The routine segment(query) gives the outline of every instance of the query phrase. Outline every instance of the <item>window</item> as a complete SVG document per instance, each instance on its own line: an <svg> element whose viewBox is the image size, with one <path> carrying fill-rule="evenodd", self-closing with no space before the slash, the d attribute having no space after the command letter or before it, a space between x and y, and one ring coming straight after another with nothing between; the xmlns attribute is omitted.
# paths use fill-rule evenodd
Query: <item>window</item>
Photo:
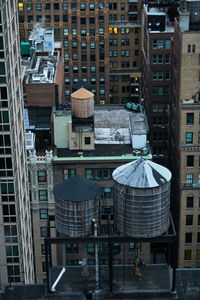
<svg viewBox="0 0 200 300"><path fill-rule="evenodd" d="M41 11L41 5L42 7L41 3L36 3L36 10Z"/></svg>
<svg viewBox="0 0 200 300"><path fill-rule="evenodd" d="M163 80L163 72L152 72L152 79L155 80Z"/></svg>
<svg viewBox="0 0 200 300"><path fill-rule="evenodd" d="M68 28L64 28L63 31L64 36L68 36L69 30L68 32Z"/></svg>
<svg viewBox="0 0 200 300"><path fill-rule="evenodd" d="M59 10L59 3L54 3L54 10Z"/></svg>
<svg viewBox="0 0 200 300"><path fill-rule="evenodd" d="M27 12L30 12L32 10L33 6L31 3L27 3Z"/></svg>
<svg viewBox="0 0 200 300"><path fill-rule="evenodd" d="M134 242L130 242L132 243L129 243L129 252L133 252L134 250Z"/></svg>
<svg viewBox="0 0 200 300"><path fill-rule="evenodd" d="M75 176L76 174L76 169L65 169L63 172L63 179L66 180Z"/></svg>
<svg viewBox="0 0 200 300"><path fill-rule="evenodd" d="M78 253L78 244L76 243L66 243L66 252L67 254Z"/></svg>
<svg viewBox="0 0 200 300"><path fill-rule="evenodd" d="M39 190L39 201L47 201L48 200L47 197L47 190Z"/></svg>
<svg viewBox="0 0 200 300"><path fill-rule="evenodd" d="M200 260L200 249L197 249L196 252L196 260Z"/></svg>
<svg viewBox="0 0 200 300"><path fill-rule="evenodd" d="M88 265L95 265L95 260L91 259L88 259L87 261Z"/></svg>
<svg viewBox="0 0 200 300"><path fill-rule="evenodd" d="M194 123L194 113L186 113L186 125L193 125Z"/></svg>
<svg viewBox="0 0 200 300"><path fill-rule="evenodd" d="M46 272L46 262L44 262L46 261L42 262L42 271L45 272Z"/></svg>
<svg viewBox="0 0 200 300"><path fill-rule="evenodd" d="M24 4L23 3L19 3L18 5L19 11L23 11L24 7Z"/></svg>
<svg viewBox="0 0 200 300"><path fill-rule="evenodd" d="M47 233L47 227L40 227L40 233L41 237L46 237Z"/></svg>
<svg viewBox="0 0 200 300"><path fill-rule="evenodd" d="M112 188L110 187L104 187L104 198L112 198Z"/></svg>
<svg viewBox="0 0 200 300"><path fill-rule="evenodd" d="M38 171L38 182L46 182L46 171Z"/></svg>
<svg viewBox="0 0 200 300"><path fill-rule="evenodd" d="M200 215L198 215L198 227L200 224Z"/></svg>
<svg viewBox="0 0 200 300"><path fill-rule="evenodd" d="M113 265L119 265L121 262L121 260L119 259L113 259L112 261Z"/></svg>
<svg viewBox="0 0 200 300"><path fill-rule="evenodd" d="M62 6L63 10L68 10L68 3L63 3Z"/></svg>
<svg viewBox="0 0 200 300"><path fill-rule="evenodd" d="M84 4L80 4L80 9L81 11L85 11L86 7L86 5Z"/></svg>
<svg viewBox="0 0 200 300"><path fill-rule="evenodd" d="M89 4L89 10L92 11L96 8L95 7L94 3L90 3L92 4Z"/></svg>
<svg viewBox="0 0 200 300"><path fill-rule="evenodd" d="M170 40L165 40L165 49L170 49Z"/></svg>
<svg viewBox="0 0 200 300"><path fill-rule="evenodd" d="M184 260L191 260L191 250L185 250L184 255Z"/></svg>
<svg viewBox="0 0 200 300"><path fill-rule="evenodd" d="M104 28L99 28L99 34L102 35L104 34Z"/></svg>
<svg viewBox="0 0 200 300"><path fill-rule="evenodd" d="M95 45L96 47L95 42L91 42L90 45L90 49L95 49Z"/></svg>
<svg viewBox="0 0 200 300"><path fill-rule="evenodd" d="M192 233L190 232L186 232L185 235L185 243L192 243Z"/></svg>
<svg viewBox="0 0 200 300"><path fill-rule="evenodd" d="M157 55L153 55L152 58L152 63L155 64L162 64L163 62L163 55L159 54L155 54Z"/></svg>
<svg viewBox="0 0 200 300"><path fill-rule="evenodd" d="M71 8L72 10L76 10L76 3L74 2L72 3L71 4Z"/></svg>
<svg viewBox="0 0 200 300"><path fill-rule="evenodd" d="M192 196L187 196L186 203L186 207L189 208L193 208L194 202L194 197Z"/></svg>
<svg viewBox="0 0 200 300"><path fill-rule="evenodd" d="M195 45L193 43L192 48L192 53L195 53Z"/></svg>
<svg viewBox="0 0 200 300"><path fill-rule="evenodd" d="M113 169L107 168L102 168L104 169L98 168L96 169L85 169L85 177L88 179L102 180L100 179L108 180L112 179L112 175Z"/></svg>
<svg viewBox="0 0 200 300"><path fill-rule="evenodd" d="M193 174L189 173L191 174L186 174L186 184L192 184L193 182Z"/></svg>
<svg viewBox="0 0 200 300"><path fill-rule="evenodd" d="M161 40L153 39L153 49L158 49L156 48L161 49L162 49L164 44L163 45L163 40Z"/></svg>
<svg viewBox="0 0 200 300"><path fill-rule="evenodd" d="M11 266L7 266L7 268L8 276L11 282L20 282L20 267L17 265L9 265Z"/></svg>
<svg viewBox="0 0 200 300"><path fill-rule="evenodd" d="M170 54L166 54L165 57L165 64L169 64L170 62Z"/></svg>
<svg viewBox="0 0 200 300"><path fill-rule="evenodd" d="M90 145L91 143L91 138L89 137L85 137L85 145Z"/></svg>
<svg viewBox="0 0 200 300"><path fill-rule="evenodd" d="M93 243L88 243L87 246L87 250L88 254L93 254L95 251L95 244Z"/></svg>
<svg viewBox="0 0 200 300"><path fill-rule="evenodd" d="M193 215L186 215L186 223L185 224L189 226L189 225L193 225Z"/></svg>
<svg viewBox="0 0 200 300"><path fill-rule="evenodd" d="M44 255L45 255L45 245L43 243L41 246L41 254Z"/></svg>
<svg viewBox="0 0 200 300"><path fill-rule="evenodd" d="M152 89L152 94L155 95L163 95L163 87L158 86L154 86Z"/></svg>
<svg viewBox="0 0 200 300"><path fill-rule="evenodd" d="M197 232L197 243L200 243L200 232Z"/></svg>
<svg viewBox="0 0 200 300"><path fill-rule="evenodd" d="M76 24L76 16L72 16L71 20L72 24Z"/></svg>
<svg viewBox="0 0 200 300"><path fill-rule="evenodd" d="M194 155L187 155L187 167L193 167L194 165Z"/></svg>
<svg viewBox="0 0 200 300"><path fill-rule="evenodd" d="M104 21L104 16L99 16L99 23L103 23Z"/></svg>
<svg viewBox="0 0 200 300"><path fill-rule="evenodd" d="M100 8L98 9L103 9L104 7L104 6L103 2L99 2L98 7Z"/></svg>
<svg viewBox="0 0 200 300"><path fill-rule="evenodd" d="M192 145L193 141L193 133L191 132L186 132L186 144L190 144L191 143Z"/></svg>
<svg viewBox="0 0 200 300"><path fill-rule="evenodd" d="M81 49L86 49L86 44L87 46L86 42L82 42L81 45Z"/></svg>
<svg viewBox="0 0 200 300"><path fill-rule="evenodd" d="M79 260L66 260L66 265L71 266L75 265L79 265Z"/></svg>
<svg viewBox="0 0 200 300"><path fill-rule="evenodd" d="M40 209L40 219L47 219L48 215L48 210L46 209Z"/></svg>
<svg viewBox="0 0 200 300"><path fill-rule="evenodd" d="M191 45L189 43L188 47L188 51L187 49L188 53L191 53Z"/></svg>
<svg viewBox="0 0 200 300"><path fill-rule="evenodd" d="M7 263L15 263L19 262L19 255L18 246L16 245L13 246L9 245L11 246L6 246L6 255Z"/></svg>

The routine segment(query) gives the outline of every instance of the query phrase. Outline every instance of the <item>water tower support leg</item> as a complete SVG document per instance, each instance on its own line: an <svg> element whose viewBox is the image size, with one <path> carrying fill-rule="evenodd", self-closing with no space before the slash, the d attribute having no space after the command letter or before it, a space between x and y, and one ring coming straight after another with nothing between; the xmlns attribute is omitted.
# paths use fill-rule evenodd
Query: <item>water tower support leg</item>
<svg viewBox="0 0 200 300"><path fill-rule="evenodd" d="M175 241L172 245L172 252L173 250L172 257L172 264L173 270L172 285L172 292L175 292L176 290L176 245Z"/></svg>

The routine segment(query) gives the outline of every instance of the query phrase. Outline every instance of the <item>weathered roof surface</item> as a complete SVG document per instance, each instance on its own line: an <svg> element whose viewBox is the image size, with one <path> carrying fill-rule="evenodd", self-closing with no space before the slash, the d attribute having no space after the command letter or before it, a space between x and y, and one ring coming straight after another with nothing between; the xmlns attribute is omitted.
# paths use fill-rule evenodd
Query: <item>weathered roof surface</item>
<svg viewBox="0 0 200 300"><path fill-rule="evenodd" d="M72 96L70 97L75 98L81 100L82 100L94 97L94 94L93 93L89 91L84 88L81 88L70 95Z"/></svg>
<svg viewBox="0 0 200 300"><path fill-rule="evenodd" d="M58 184L55 186L53 191L55 198L65 200L80 202L81 201L85 201L93 199L102 193L102 188L96 183L83 177L77 175L62 182L62 183Z"/></svg>
<svg viewBox="0 0 200 300"><path fill-rule="evenodd" d="M171 172L166 168L160 165L148 160L143 160L145 159L141 158L137 160L119 167L113 172L113 178L117 183L136 188L151 188L159 186L165 183L166 182L170 181L171 177Z"/></svg>

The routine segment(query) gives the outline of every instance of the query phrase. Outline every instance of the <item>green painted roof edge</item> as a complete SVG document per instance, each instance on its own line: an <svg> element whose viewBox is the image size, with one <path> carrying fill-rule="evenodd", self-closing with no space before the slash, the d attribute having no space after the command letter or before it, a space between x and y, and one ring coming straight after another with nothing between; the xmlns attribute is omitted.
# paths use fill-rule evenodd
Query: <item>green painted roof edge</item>
<svg viewBox="0 0 200 300"><path fill-rule="evenodd" d="M145 159L152 159L152 155L150 154L142 156L125 155L119 156L107 156L89 157L90 156L86 157L82 156L78 157L60 157L54 156L53 160L56 161L73 161L71 160L79 161L96 160L123 160L138 159L142 157Z"/></svg>

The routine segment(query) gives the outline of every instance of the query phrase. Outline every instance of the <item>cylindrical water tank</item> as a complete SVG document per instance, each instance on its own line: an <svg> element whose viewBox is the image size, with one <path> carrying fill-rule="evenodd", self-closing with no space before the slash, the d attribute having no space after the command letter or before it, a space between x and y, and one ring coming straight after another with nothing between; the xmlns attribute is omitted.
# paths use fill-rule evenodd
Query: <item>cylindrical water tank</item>
<svg viewBox="0 0 200 300"><path fill-rule="evenodd" d="M88 118L94 115L94 94L84 88L81 88L75 92L71 94L71 102L72 112L75 117L80 118Z"/></svg>
<svg viewBox="0 0 200 300"><path fill-rule="evenodd" d="M79 176L75 176L71 178L62 182L62 183L55 186L53 191L55 198L55 223L57 231L67 236L74 237L78 237L86 235L90 233L92 229L92 219L98 220L99 214L99 202L102 191L102 189L99 185L92 181Z"/></svg>
<svg viewBox="0 0 200 300"><path fill-rule="evenodd" d="M171 172L166 168L151 161L141 158L137 160L119 167L113 172L114 188L115 193L114 200L115 223L119 232L132 237L153 237L158 236L167 231L169 226L170 210L170 190Z"/></svg>

